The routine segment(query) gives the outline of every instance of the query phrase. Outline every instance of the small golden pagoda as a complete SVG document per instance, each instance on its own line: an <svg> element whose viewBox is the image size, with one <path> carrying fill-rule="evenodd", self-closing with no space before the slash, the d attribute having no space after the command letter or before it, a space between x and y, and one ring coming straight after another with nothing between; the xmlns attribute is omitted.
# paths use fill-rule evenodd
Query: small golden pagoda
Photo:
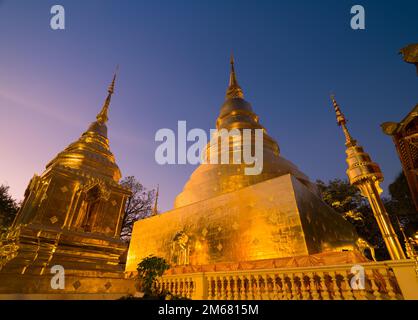
<svg viewBox="0 0 418 320"><path fill-rule="evenodd" d="M128 248L120 239L120 233L126 199L130 196L130 192L119 184L121 173L110 150L107 132L108 111L115 84L116 74L108 90L108 94L101 111L80 138L71 144L46 165L46 169L40 176L36 175L32 178L25 193L24 201L9 233L1 239L0 256L0 294L13 293L41 293L45 294L74 293L128 293L130 284L123 279L124 264L119 261ZM65 289L51 289L51 267L56 265L62 266L65 271Z"/></svg>
<svg viewBox="0 0 418 320"><path fill-rule="evenodd" d="M278 145L261 124L251 105L244 98L243 91L237 81L233 58L232 57L229 84L216 124L217 130L224 129L263 129L263 171L257 175L247 175L243 172L247 165L242 163L217 164L203 163L195 170L181 193L176 197L173 210L139 221L135 223L127 261L127 272L135 271L138 263L145 257L151 254L166 258L172 266L196 266L229 263L262 261L288 257L306 256L326 252L338 252L355 249L357 234L352 226L322 201L315 184L292 163L282 156ZM229 150L230 160L237 146L231 142ZM210 142L207 147L207 152L211 147Z"/></svg>

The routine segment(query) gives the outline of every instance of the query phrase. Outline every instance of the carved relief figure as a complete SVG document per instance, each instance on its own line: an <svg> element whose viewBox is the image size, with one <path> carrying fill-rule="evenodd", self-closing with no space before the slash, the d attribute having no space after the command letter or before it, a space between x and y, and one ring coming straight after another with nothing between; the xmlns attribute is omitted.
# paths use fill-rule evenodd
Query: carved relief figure
<svg viewBox="0 0 418 320"><path fill-rule="evenodd" d="M188 235L183 231L177 233L173 239L172 247L170 257L171 255L170 261L175 265L187 265L189 264L190 250L190 239Z"/></svg>

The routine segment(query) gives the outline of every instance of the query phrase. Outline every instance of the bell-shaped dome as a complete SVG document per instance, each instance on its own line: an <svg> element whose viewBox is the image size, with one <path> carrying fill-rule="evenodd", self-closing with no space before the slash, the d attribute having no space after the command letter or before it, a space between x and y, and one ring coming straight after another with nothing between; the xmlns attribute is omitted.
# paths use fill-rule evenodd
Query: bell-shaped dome
<svg viewBox="0 0 418 320"><path fill-rule="evenodd" d="M229 164L213 164L209 163L202 164L194 171L181 192L175 199L174 208L177 208L201 201L226 193L232 192L248 186L280 176L287 174L291 174L304 184L314 193L318 192L315 184L311 183L306 175L299 171L295 165L281 156L279 147L276 141L268 135L266 130L259 122L259 118L253 111L250 103L244 100L243 92L237 81L235 73L233 59L231 59L231 71L229 85L226 95L226 99L221 108L216 124L218 131L223 129L230 130L237 129L242 133L243 129L263 129L263 160L262 173L254 175L249 175L245 173L245 169L254 165L244 163L236 164L232 161L237 150L241 153L246 142L242 139L238 141L239 145L232 141L228 141L229 145ZM216 145L217 150L213 150L214 144L208 143L206 150L206 158L210 154L211 157L219 155L221 143ZM216 135L211 139L219 139Z"/></svg>
<svg viewBox="0 0 418 320"><path fill-rule="evenodd" d="M78 140L72 143L47 164L46 171L55 167L63 167L69 169L76 169L79 173L111 180L115 182L119 181L121 177L121 173L110 150L106 123L108 119L107 115L110 102L114 90L115 80L115 75L108 90L108 95L102 108L96 119L82 135Z"/></svg>

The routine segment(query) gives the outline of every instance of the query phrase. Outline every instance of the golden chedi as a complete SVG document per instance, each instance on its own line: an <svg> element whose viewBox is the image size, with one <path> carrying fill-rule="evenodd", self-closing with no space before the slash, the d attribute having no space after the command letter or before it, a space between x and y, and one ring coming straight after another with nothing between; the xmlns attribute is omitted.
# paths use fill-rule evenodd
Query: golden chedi
<svg viewBox="0 0 418 320"><path fill-rule="evenodd" d="M251 106L244 98L243 92L237 80L232 58L229 85L216 125L217 129L263 129L263 161L262 172L257 175L245 175L246 164L217 164L203 163L193 173L180 194L176 197L173 210L136 222L128 253L127 272L135 271L138 263L145 257L151 254L166 258L172 266L196 266L229 263L262 261L288 257L305 256L327 252L337 252L354 249L357 235L353 227L322 201L315 185L293 164L281 156L279 147L276 141L268 135ZM242 145L234 145L233 141L229 146L229 157L233 159L233 152L244 149ZM206 151L214 147L209 142ZM215 155L218 150L212 150Z"/></svg>
<svg viewBox="0 0 418 320"><path fill-rule="evenodd" d="M122 258L128 247L119 239L126 200L130 196L130 192L119 184L121 173L110 150L107 132L108 111L115 84L114 76L101 112L79 139L71 144L46 165L46 170L39 176L35 175L31 180L25 193L25 197L10 232L2 240L0 251L0 294L11 293L116 293L127 293L130 285L124 279ZM51 288L51 268L54 264L62 266L65 271L65 289L56 290Z"/></svg>
<svg viewBox="0 0 418 320"><path fill-rule="evenodd" d="M268 135L266 129L260 124L258 116L252 110L251 104L244 100L244 94L236 78L233 58L231 58L231 69L230 73L229 86L227 90L224 103L221 108L219 116L216 122L216 126L217 130L250 129L263 129L263 169L260 174L252 175L247 175L244 170L247 165L242 160L240 164L234 164L232 160L234 157L234 147L232 144L229 151L231 162L227 165L216 165L208 164L199 166L193 173L191 177L184 187L183 192L179 194L176 198L174 206L176 208L188 205L188 204L204 200L223 194L241 189L248 186L280 176L287 174L291 174L314 193L318 192L315 185L310 182L308 177L298 170L296 166L281 156L279 147L276 141ZM207 155L218 157L221 150L219 143L218 150L210 153L210 144L207 145ZM240 145L235 150L242 150Z"/></svg>

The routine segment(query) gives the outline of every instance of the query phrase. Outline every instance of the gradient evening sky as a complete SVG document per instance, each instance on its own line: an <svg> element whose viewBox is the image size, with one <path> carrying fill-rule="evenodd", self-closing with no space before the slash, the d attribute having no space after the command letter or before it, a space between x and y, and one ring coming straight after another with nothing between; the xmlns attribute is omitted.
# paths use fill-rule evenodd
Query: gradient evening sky
<svg viewBox="0 0 418 320"><path fill-rule="evenodd" d="M105 98L107 88L116 65L121 67L110 111L109 134L111 149L124 176L133 174L147 187L160 186L160 210L170 209L175 198L194 169L191 165L160 166L154 161L155 133L160 128L177 129L177 120L186 120L189 128L212 129L223 101L228 78L229 54L234 51L238 78L246 96L271 136L278 140L282 155L294 163L313 180L320 179L345 178L346 169L343 134L337 125L328 94L333 91L349 122L351 133L381 167L385 175L385 189L400 171L401 166L391 139L382 133L379 125L385 121L400 121L418 101L418 80L414 66L404 63L397 51L404 46L418 41L418 1L112 1L36 1L0 0L0 134L2 138L0 152L0 183L8 183L15 198L21 199L28 182L35 172L40 174L49 160L79 136L95 118ZM66 12L66 31L50 30L50 7L55 4L64 5ZM366 31L355 31L350 28L350 7L356 4L364 5L366 12Z"/></svg>

